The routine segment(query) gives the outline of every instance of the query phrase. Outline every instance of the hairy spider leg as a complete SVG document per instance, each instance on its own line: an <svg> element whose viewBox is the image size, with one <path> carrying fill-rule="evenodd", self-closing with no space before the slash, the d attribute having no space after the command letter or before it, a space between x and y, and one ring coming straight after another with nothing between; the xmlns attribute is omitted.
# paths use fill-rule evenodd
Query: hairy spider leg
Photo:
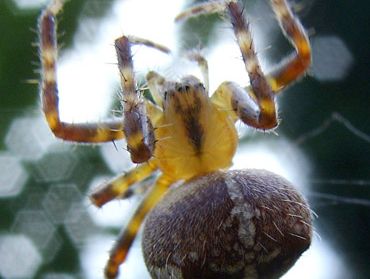
<svg viewBox="0 0 370 279"><path fill-rule="evenodd" d="M136 87L136 83L134 74L132 57L131 52L131 43L128 37L123 36L115 40L115 45L117 56L123 94L122 104L123 108L124 124L123 128L127 143L127 148L131 155L131 160L135 163L141 163L148 160L152 157L155 142L152 122L147 115L143 96L138 91Z"/></svg>
<svg viewBox="0 0 370 279"><path fill-rule="evenodd" d="M144 199L136 210L133 216L130 220L128 224L125 228L121 233L110 254L109 260L105 268L105 276L110 279L117 277L119 265L124 262L127 256L129 250L147 213L153 208L166 192L168 188L174 181L165 175L161 175L156 181L154 186L150 189Z"/></svg>
<svg viewBox="0 0 370 279"><path fill-rule="evenodd" d="M275 98L269 83L261 69L254 46L252 36L249 28L249 24L244 16L242 8L238 2L230 1L227 5L227 9L242 56L250 81L250 87L251 89L248 93L258 106L258 113L250 113L249 106L246 110L244 106L247 102L243 100L246 98L238 98L240 94L236 93L239 91L232 91L233 96L231 100L231 104L233 108L237 113L241 120L250 126L263 130L275 128L278 124L277 120L277 116Z"/></svg>
<svg viewBox="0 0 370 279"><path fill-rule="evenodd" d="M236 0L229 0L227 1L222 1L203 3L188 9L177 16L175 20L182 20L203 14L214 13L220 13L227 10L233 27L234 33L237 39L251 84L246 88L247 94L245 93L243 88L232 82L225 82L221 84L212 97L212 101L220 108L227 111L234 111L231 115L234 120L240 119L248 125L256 128L265 130L275 128L278 124L274 94L279 91L302 75L307 69L311 62L311 54L309 40L299 20L294 16L285 0L270 0L273 9L286 37L290 39L296 49L296 53L289 59L284 62L273 74L266 77L263 73L259 64L248 23L243 15L243 10Z"/></svg>
<svg viewBox="0 0 370 279"><path fill-rule="evenodd" d="M295 81L305 73L311 64L311 49L309 39L299 19L293 13L286 0L270 0L271 6L282 29L285 35L292 43L297 52L287 59L283 60L281 64L272 74L268 75L268 80L273 91L277 93L286 87L286 86ZM226 3L237 2L236 0L223 0L221 1L214 1L200 4L192 7L182 12L176 17L176 21L184 20L189 18L198 16L202 14L221 13L225 11L227 6Z"/></svg>
<svg viewBox="0 0 370 279"><path fill-rule="evenodd" d="M118 61L118 65L121 75L121 81L123 92L123 105L124 122L123 129L126 137L128 150L131 154L132 162L139 163L146 161L152 156L155 142L154 136L152 119L147 116L147 109L148 105L137 89L135 79L131 48L132 45L142 45L156 49L167 54L171 53L170 49L164 46L149 40L134 36L122 36L115 41L115 45ZM154 88L152 95L157 103L161 103L161 99ZM192 59L197 61L201 58Z"/></svg>
<svg viewBox="0 0 370 279"><path fill-rule="evenodd" d="M63 7L64 1L60 0L54 0L48 5L42 13L39 19L39 51L42 68L41 83L40 82L41 92L42 106L46 119L51 130L56 137L69 141L92 143L105 142L124 138L123 129L123 120L120 118L115 118L99 123L70 123L62 122L59 115L59 100L56 73L57 73L57 54L58 50L57 43L57 28L56 17Z"/></svg>
<svg viewBox="0 0 370 279"><path fill-rule="evenodd" d="M143 45L147 47L156 49L164 53L169 54L171 53L171 50L167 47L152 41L147 39L131 35L129 35L128 38L131 44L139 45Z"/></svg>
<svg viewBox="0 0 370 279"><path fill-rule="evenodd" d="M199 68L200 68L203 79L203 83L205 87L207 94L209 91L209 74L208 63L206 59L201 55L199 51L195 50L194 50L187 53L186 56L190 61L193 61L197 63Z"/></svg>
<svg viewBox="0 0 370 279"><path fill-rule="evenodd" d="M208 3L197 6L197 14L204 14L209 10L208 5L217 4L217 8L212 9L212 11L222 12L226 9L229 15L234 31L250 81L250 86L246 90L235 83L231 82L225 82L220 85L212 96L212 101L218 108L229 112L235 122L239 117L245 124L259 129L266 130L275 128L278 124L276 107L275 96L268 81L262 71L257 57L248 23L243 14L243 10L236 1L227 1L223 6L217 2L215 3ZM190 17L191 13L185 13Z"/></svg>
<svg viewBox="0 0 370 279"><path fill-rule="evenodd" d="M101 207L108 202L116 198L124 196L130 186L145 179L158 169L157 162L156 164L155 159L152 159L142 164L124 174L122 174L114 178L110 181L101 185L90 194L90 199L96 206Z"/></svg>
<svg viewBox="0 0 370 279"><path fill-rule="evenodd" d="M273 91L278 92L280 91L288 85L296 80L306 72L311 63L311 49L309 39L301 23L298 18L294 16L286 0L271 0L272 7L280 25L286 37L290 40L296 51L292 56L282 62L279 68L274 71L269 78Z"/></svg>
<svg viewBox="0 0 370 279"><path fill-rule="evenodd" d="M192 17L196 17L203 14L206 14L221 13L226 9L225 0L220 0L222 1L212 1L201 3L197 5L195 5L185 10L180 13L175 17L175 21L182 21L188 19Z"/></svg>

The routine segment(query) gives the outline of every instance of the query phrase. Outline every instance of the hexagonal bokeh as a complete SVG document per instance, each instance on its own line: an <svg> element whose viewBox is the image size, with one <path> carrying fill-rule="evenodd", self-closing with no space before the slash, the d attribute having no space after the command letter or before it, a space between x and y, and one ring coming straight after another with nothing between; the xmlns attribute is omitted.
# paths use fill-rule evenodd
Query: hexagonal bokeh
<svg viewBox="0 0 370 279"><path fill-rule="evenodd" d="M53 223L58 224L62 224L65 220L68 213L73 203L77 203L82 199L82 195L74 184L57 184L50 187L42 202L42 205L45 211L51 219Z"/></svg>
<svg viewBox="0 0 370 279"><path fill-rule="evenodd" d="M50 145L55 141L43 117L27 115L20 118L15 119L12 123L5 138L5 143L8 149L19 156L23 159L28 160L36 160L42 157L45 153Z"/></svg>
<svg viewBox="0 0 370 279"><path fill-rule="evenodd" d="M41 264L42 260L41 256L33 243L29 238L22 234L18 235L11 234L13 235L4 235L0 236L0 275L4 278L10 279L15 278L32 278Z"/></svg>
<svg viewBox="0 0 370 279"><path fill-rule="evenodd" d="M9 153L5 152L0 152L0 197L12 197L18 195L22 190L27 180L28 176L21 163L18 157L16 157Z"/></svg>
<svg viewBox="0 0 370 279"><path fill-rule="evenodd" d="M36 9L45 5L46 5L47 2L48 4L48 0L8 0L14 2L15 5L17 9L23 10L28 9Z"/></svg>
<svg viewBox="0 0 370 279"><path fill-rule="evenodd" d="M52 242L52 239L56 230L55 226L50 222L46 214L41 210L30 210L24 209L17 213L11 230L16 233L21 233L28 236L39 249L42 250L46 249L48 245Z"/></svg>
<svg viewBox="0 0 370 279"><path fill-rule="evenodd" d="M312 38L312 52L313 61L311 69L314 77L321 81L335 81L340 80L344 78L348 75L350 69L353 64L354 60L353 56L351 52L341 38L334 36L317 36Z"/></svg>
<svg viewBox="0 0 370 279"><path fill-rule="evenodd" d="M83 244L90 235L95 233L98 231L96 227L91 219L84 206L79 203L74 203L69 210L64 223L65 229L68 235L72 241L76 246Z"/></svg>
<svg viewBox="0 0 370 279"><path fill-rule="evenodd" d="M64 273L47 273L41 278L44 279L75 279L76 277L70 274Z"/></svg>
<svg viewBox="0 0 370 279"><path fill-rule="evenodd" d="M60 146L60 151L57 147L53 153L48 153L35 163L35 170L33 174L36 180L43 182L55 182L67 180L71 175L76 165L78 158L70 151L70 147L67 145Z"/></svg>

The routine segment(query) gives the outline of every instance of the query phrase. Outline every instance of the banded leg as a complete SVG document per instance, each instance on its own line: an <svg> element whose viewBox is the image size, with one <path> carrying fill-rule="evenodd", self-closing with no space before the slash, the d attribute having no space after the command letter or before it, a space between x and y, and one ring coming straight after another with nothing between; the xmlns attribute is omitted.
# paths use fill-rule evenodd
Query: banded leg
<svg viewBox="0 0 370 279"><path fill-rule="evenodd" d="M294 16L294 15L286 0L270 0L272 8L281 27L285 35L292 43L296 51L292 56L285 60L283 60L281 66L270 75L268 79L273 91L278 92L285 88L288 85L296 80L306 72L311 63L311 50L308 36L298 18ZM177 16L176 21L183 20L203 14L218 13L223 13L226 9L228 4L230 11L230 5L236 5L237 0L225 0L221 1L213 1L200 4L190 8Z"/></svg>
<svg viewBox="0 0 370 279"><path fill-rule="evenodd" d="M280 67L273 72L269 78L273 91L277 92L280 91L288 85L296 80L306 72L311 63L311 49L308 36L298 18L294 16L286 0L271 0L272 7L281 27L283 30L286 37L289 38L296 51L293 55L286 60L284 60Z"/></svg>
<svg viewBox="0 0 370 279"><path fill-rule="evenodd" d="M39 21L39 53L42 67L41 84L40 83L41 91L42 107L47 121L50 128L56 137L69 141L82 142L91 142L95 143L115 140L124 138L123 129L123 122L121 118L116 118L100 123L76 124L61 122L59 114L59 100L56 76L57 68L57 28L56 17L63 7L64 0L54 0L47 6L40 16Z"/></svg>
<svg viewBox="0 0 370 279"><path fill-rule="evenodd" d="M175 22L182 21L188 19L192 17L196 17L200 15L206 14L221 13L225 11L226 7L225 2L227 1L223 0L220 0L222 1L211 1L202 3L189 8L179 14L175 17Z"/></svg>
<svg viewBox="0 0 370 279"><path fill-rule="evenodd" d="M156 49L167 54L171 52L168 48L149 40L133 36L122 36L115 41L115 45L118 61L118 65L121 75L121 83L123 91L123 98L122 102L124 118L124 123L123 128L127 143L127 148L131 155L131 160L136 163L140 163L148 160L153 155L155 140L154 135L153 124L147 114L147 107L142 96L141 96L136 87L131 50L131 45L142 45Z"/></svg>
<svg viewBox="0 0 370 279"><path fill-rule="evenodd" d="M234 95L231 104L233 110L237 112L241 120L250 126L263 130L275 128L278 124L276 107L275 96L269 83L261 69L254 46L252 36L249 28L249 24L246 20L243 14L243 10L236 1L229 1L227 4L227 8L233 28L242 56L250 81L250 89L248 94L258 107L255 113L250 113L250 108L244 107L248 100L246 92L244 97L238 90L233 90L232 87L221 85L219 89L216 92L228 87Z"/></svg>
<svg viewBox="0 0 370 279"><path fill-rule="evenodd" d="M248 93L235 84L231 83L223 83L216 91L211 100L220 107L228 110L232 109L240 119L248 125L264 130L273 128L277 126L277 117L275 99L275 95L272 90L268 81L262 71L255 50L248 24L243 14L243 10L236 0L229 0L227 1L207 2L194 7L180 14L175 20L181 20L202 14L213 13L215 12L220 13L226 11L229 15L237 41L241 51L246 70L249 76L250 82L250 89ZM227 102L226 108L222 103L223 101Z"/></svg>
<svg viewBox="0 0 370 279"><path fill-rule="evenodd" d="M162 175L157 180L155 184L139 206L130 220L126 228L122 232L110 253L110 257L105 269L105 275L107 279L116 278L118 274L118 269L120 265L124 262L127 256L129 250L136 236L145 217L150 210L157 204L173 181L166 176Z"/></svg>
<svg viewBox="0 0 370 279"><path fill-rule="evenodd" d="M153 127L151 122L147 115L144 100L136 88L136 83L134 75L133 64L131 52L131 43L126 35L115 40L115 47L117 55L119 69L121 76L121 82L123 93L123 98L122 102L124 119L124 123L123 128L127 143L127 148L131 155L131 160L135 163L141 163L149 160L153 153L154 149L154 136Z"/></svg>
<svg viewBox="0 0 370 279"><path fill-rule="evenodd" d="M101 207L108 202L116 198L124 196L127 191L129 187L138 182L143 180L153 173L158 167L155 161L152 159L147 162L142 164L128 172L115 178L107 183L102 185L95 190L93 192L90 196L90 199L96 206Z"/></svg>
<svg viewBox="0 0 370 279"><path fill-rule="evenodd" d="M131 44L139 45L143 45L150 48L156 49L164 53L169 54L171 53L171 50L167 47L152 41L142 38L130 35L128 38Z"/></svg>

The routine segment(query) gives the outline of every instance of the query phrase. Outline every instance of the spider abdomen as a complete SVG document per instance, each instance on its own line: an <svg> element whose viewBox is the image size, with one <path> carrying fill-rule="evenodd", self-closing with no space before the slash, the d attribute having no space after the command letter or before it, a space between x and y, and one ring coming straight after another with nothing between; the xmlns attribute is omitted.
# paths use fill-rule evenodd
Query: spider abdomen
<svg viewBox="0 0 370 279"><path fill-rule="evenodd" d="M173 278L192 279L198 278L209 279L227 278L232 279L253 279L262 278L267 279L278 278L290 268L304 251L309 247L312 235L312 220L310 210L304 199L288 181L281 177L265 170L250 169L237 171L215 172L192 180L183 185L171 190L149 214L145 224L142 243L145 261L152 277L159 279Z"/></svg>

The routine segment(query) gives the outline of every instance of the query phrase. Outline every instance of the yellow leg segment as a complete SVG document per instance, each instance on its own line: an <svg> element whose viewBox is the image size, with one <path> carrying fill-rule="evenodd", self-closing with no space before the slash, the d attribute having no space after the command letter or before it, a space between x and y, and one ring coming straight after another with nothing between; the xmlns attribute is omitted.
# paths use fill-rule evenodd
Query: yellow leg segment
<svg viewBox="0 0 370 279"><path fill-rule="evenodd" d="M153 173L158 167L154 159L142 164L128 172L123 175L120 175L107 183L102 185L97 189L90 195L90 199L96 206L101 207L108 202L118 197L123 196L129 187L138 182L143 180Z"/></svg>
<svg viewBox="0 0 370 279"><path fill-rule="evenodd" d="M115 245L110 253L110 257L105 269L105 274L106 278L112 279L117 277L118 273L119 266L124 262L127 256L129 250L136 236L145 217L150 210L157 204L173 181L166 176L162 175L157 180L155 184L135 212L133 216L130 220L126 228L122 232L119 237Z"/></svg>

